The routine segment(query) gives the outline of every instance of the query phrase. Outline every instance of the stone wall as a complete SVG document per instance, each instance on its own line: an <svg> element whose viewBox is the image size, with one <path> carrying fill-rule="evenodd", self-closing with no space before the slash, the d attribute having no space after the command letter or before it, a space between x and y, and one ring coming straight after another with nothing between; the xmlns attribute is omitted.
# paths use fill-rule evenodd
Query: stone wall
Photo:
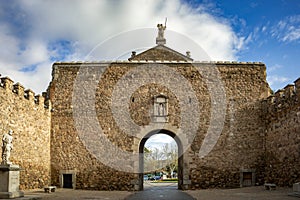
<svg viewBox="0 0 300 200"><path fill-rule="evenodd" d="M267 97L269 92L269 88L266 82L266 73L264 64L217 64L225 85L227 106L224 127L216 145L206 158L199 158L198 153L203 140L204 134L199 134L195 139L190 154L192 158L191 167L191 178L192 182L191 189L210 188L216 187L219 188L225 188L238 187L241 185L240 178L241 170L250 171L255 171L255 175L256 179L254 184L258 183L262 185L264 178L264 165L263 154L264 128L265 126L262 119L262 110L261 99Z"/></svg>
<svg viewBox="0 0 300 200"><path fill-rule="evenodd" d="M53 107L51 129L51 158L52 180L54 185L59 185L61 171L71 170L76 172L76 188L89 189L109 189L128 190L133 188L132 180L138 178L134 174L122 172L104 165L87 147L87 142L93 145L96 151L109 152L106 146L97 146L95 141L100 139L94 136L83 142L80 135L83 130L79 130L74 121L74 117L86 118L87 127L84 131L88 133L93 131L94 123L99 123L106 137L120 149L131 152L138 152L140 141L145 134L133 126L130 135L123 129L129 122L124 119L122 127L116 122L112 105L113 94L124 104L117 106L118 115L123 116L123 108L128 106L130 118L136 124L143 129L151 131L151 127L156 127L152 122L153 108L153 98L158 95L163 94L169 98L168 121L163 127L182 128L180 123L184 116L183 103L179 98L186 97L188 102L192 104L198 102L199 124L197 128L191 123L189 127L197 130L196 137L189 135L189 130L181 134L183 143L192 144L183 154L183 176L180 184L185 184L187 189L222 187L235 187L240 185L240 170L256 170L257 183L262 183L264 175L264 136L265 124L263 120L261 99L268 97L269 88L266 82L266 72L265 65L261 63L175 63L166 61L162 63L139 62L97 63L54 63L53 68L53 79L49 88L51 100ZM207 157L200 159L198 153L210 125L211 107L212 100L208 84L214 87L219 87L218 82L214 83L216 74L207 69L216 68L224 87L226 103L224 127L216 145ZM129 81L129 85L123 84L123 88L130 90L130 80L135 80L143 84L147 76L151 77L155 73L160 83L146 83L135 89L130 97L125 96L127 90L114 94L119 81L124 77ZM183 77L190 85L195 95L195 99L189 97L182 85L182 80L178 77ZM80 68L85 68L86 79L78 85L79 72ZM142 74L131 74L132 70L141 65L147 65ZM74 114L74 106L83 107L85 112ZM86 98L76 100L74 105L74 91L81 91L78 95ZM102 77L96 87L92 88L91 83L99 80L99 75L103 72ZM166 86L173 81L177 82L175 89L171 89ZM92 115L94 111L98 119L93 122ZM89 90L94 90L94 95L87 95ZM94 110L86 105L94 103ZM163 66L173 70L162 70ZM158 70L149 70L153 67ZM137 163L132 163L133 168Z"/></svg>
<svg viewBox="0 0 300 200"><path fill-rule="evenodd" d="M266 132L266 181L269 182L274 183L280 186L292 186L292 184L300 181L300 79L297 79L294 85L287 85L283 90L279 90L273 95L268 97L268 99L264 102L265 106L266 120L267 127Z"/></svg>
<svg viewBox="0 0 300 200"><path fill-rule="evenodd" d="M121 154L111 154L108 145L99 145L98 141L103 140L99 134L94 135L89 133L97 133L97 126L101 127L105 138L118 149L127 152L140 152L141 139L154 130L163 129L177 135L183 146L182 166L179 184L181 189L222 188L231 188L243 185L243 173L254 172L254 178L251 184L275 183L280 186L289 186L300 181L300 145L299 135L300 129L300 100L300 79L296 80L294 85L289 85L269 97L270 90L266 81L266 72L265 65L261 63L238 63L230 62L206 63L172 62L168 61L160 62L133 61L129 62L101 63L54 63L53 68L53 78L47 93L36 95L30 90L24 90L23 86L7 78L1 78L0 85L0 129L3 134L11 128L14 132L14 147L11 158L14 163L21 166L21 189L39 188L49 184L62 186L62 173L73 173L76 177L75 188L103 190L133 190L139 181L138 174L122 171L124 166L135 169L140 162L124 161ZM168 98L168 117L166 123L154 123L154 98L162 94ZM219 125L223 128L215 146L204 158L199 157L199 152L209 129L217 131ZM125 162L116 163L121 169L104 162L100 156L111 158L110 161L121 160ZM225 110L217 107L213 109L214 102L219 104L222 97L225 102ZM199 104L195 113L187 109L186 104L192 105ZM217 123L211 125L211 115L218 113ZM213 90L218 92L215 100L212 95ZM224 110L224 122L220 116ZM154 82L147 77L156 77ZM189 133L196 129L195 136ZM193 121L196 115L200 118ZM184 88L187 84L191 88Z"/></svg>
<svg viewBox="0 0 300 200"><path fill-rule="evenodd" d="M50 96L53 103L53 107L51 129L51 154L52 184L61 186L60 178L62 171L74 171L76 175L76 188L84 189L103 190L132 190L131 180L133 179L133 175L116 170L109 167L100 162L87 148L88 144L101 139L87 136L84 144L80 134L88 134L93 131L94 124L87 128L84 133L80 133L75 124L74 117L86 117L86 123L93 121L93 116L88 116L89 110L84 108L84 112L77 116L73 113L73 106L87 106L88 103L84 101L89 99L81 99L74 104L72 102L72 98L74 87L85 87L80 95L83 95L90 85L86 82L76 85L74 82L81 64L54 64L53 69L53 79L50 85ZM100 101L97 105L97 113L99 121L104 128L104 132L111 141L120 148L130 151L132 138L123 134L114 123L112 119L112 113L109 109L109 95L111 95L111 89L114 85L117 79L105 79L106 84L100 84L96 95L99 96L96 101ZM95 75L97 70L94 64L87 64L89 71L88 75L92 77ZM96 146L96 150L109 153L106 146ZM120 74L115 74L120 77L123 70L119 70ZM121 166L125 163L118 163Z"/></svg>
<svg viewBox="0 0 300 200"><path fill-rule="evenodd" d="M0 135L2 140L2 135L10 129L13 130L13 136L14 138L13 143L14 147L11 156L11 160L14 164L18 164L23 169L20 174L20 188L25 189L40 188L50 183L50 119L49 102L45 102L45 98L40 95L35 95L33 91L29 90L24 91L24 87L18 83L14 84L12 80L6 77L3 77L0 82ZM2 154L2 147L0 151Z"/></svg>

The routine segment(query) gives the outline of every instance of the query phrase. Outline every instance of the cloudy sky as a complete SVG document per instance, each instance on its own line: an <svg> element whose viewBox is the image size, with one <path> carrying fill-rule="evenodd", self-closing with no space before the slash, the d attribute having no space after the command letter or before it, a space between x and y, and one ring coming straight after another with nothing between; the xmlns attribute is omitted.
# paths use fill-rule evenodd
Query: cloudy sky
<svg viewBox="0 0 300 200"><path fill-rule="evenodd" d="M202 1L192 0L52 0L0 0L0 74L11 77L15 82L19 82L27 88L33 89L36 93L40 93L46 89L51 78L51 71L52 63L56 61L86 60L89 53L93 48L119 34L130 31L150 28L154 30L152 35L138 35L139 38L148 41L147 45L140 46L140 49L155 46L156 28L157 23L164 23L167 16L167 30L177 32L192 39L205 50L212 60L263 61L267 66L268 81L274 91L292 82L300 76L300 0L266 0L262 1L242 0L206 0ZM110 43L112 50L124 45L130 51L133 46L137 49L139 45L135 39L121 43ZM120 58L114 51L107 51L105 56L100 54L94 59L99 60ZM167 45L180 51L182 44L171 39L166 31ZM192 57L196 54L192 51Z"/></svg>
<svg viewBox="0 0 300 200"><path fill-rule="evenodd" d="M152 136L146 141L145 146L146 148L150 149L157 148L158 150L162 150L163 144L167 143L171 145L176 145L177 147L177 145L174 139L171 137L165 134L156 134Z"/></svg>
<svg viewBox="0 0 300 200"><path fill-rule="evenodd" d="M300 77L300 0L294 0L206 0L202 1L194 0L87 0L0 0L0 75L7 76L38 93L45 91L51 79L52 64L56 61L70 61L87 60L92 50L102 45L98 53L91 58L95 60L102 60L124 58L127 53L133 50L140 51L155 46L156 28L157 23L164 23L167 16L167 46L184 53L186 47L184 42L172 38L171 31L181 34L195 41L209 56L211 60L260 61L266 63L268 81L271 87L275 91ZM192 51L192 57L196 60L201 60L197 53ZM153 144L161 141L161 137L153 137ZM125 33L135 33L134 37L131 35L127 37ZM164 138L166 142L171 142L170 138Z"/></svg>

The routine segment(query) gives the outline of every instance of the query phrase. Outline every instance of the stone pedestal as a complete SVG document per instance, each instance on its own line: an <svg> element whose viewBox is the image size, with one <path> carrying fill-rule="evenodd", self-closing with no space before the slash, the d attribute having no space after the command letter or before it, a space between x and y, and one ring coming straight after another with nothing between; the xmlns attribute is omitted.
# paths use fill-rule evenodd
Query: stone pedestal
<svg viewBox="0 0 300 200"><path fill-rule="evenodd" d="M289 196L293 196L300 197L300 182L298 183L293 184L293 193L290 193Z"/></svg>
<svg viewBox="0 0 300 200"><path fill-rule="evenodd" d="M24 193L23 192L19 190L19 177L20 167L17 165L8 164L6 165L0 165L0 199L10 199L14 198L23 197L24 195Z"/></svg>
<svg viewBox="0 0 300 200"><path fill-rule="evenodd" d="M166 43L166 39L164 38L156 38L156 44L161 45L165 45Z"/></svg>

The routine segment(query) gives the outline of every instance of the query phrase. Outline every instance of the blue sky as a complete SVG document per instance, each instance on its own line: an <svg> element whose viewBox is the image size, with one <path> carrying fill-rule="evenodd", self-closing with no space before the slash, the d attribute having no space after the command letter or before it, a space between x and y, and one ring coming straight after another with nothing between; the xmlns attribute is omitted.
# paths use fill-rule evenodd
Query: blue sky
<svg viewBox="0 0 300 200"><path fill-rule="evenodd" d="M220 9L220 15L225 18L232 19L232 26L236 32L245 36L251 38L243 50L237 53L239 60L250 61L263 61L267 66L268 80L273 90L276 90L283 87L289 82L291 82L299 77L300 71L299 57L300 53L300 1L294 0L277 0L273 1L269 0L261 1L239 1L230 0L226 1L215 1L215 6Z"/></svg>
<svg viewBox="0 0 300 200"><path fill-rule="evenodd" d="M110 40L110 45L103 48L93 58L97 60L115 59L120 57L120 53L116 51L123 47L123 52L130 54L131 50L140 50L155 46L156 28L157 23L164 23L165 17L168 18L166 36L168 46L183 53L187 50L184 42L173 38L170 31L182 34L194 40L207 54L213 60L260 61L267 65L267 79L271 87L275 91L296 80L300 75L300 0L294 0L206 0L202 1L192 0L47 0L0 0L0 75L7 76L38 93L45 91L51 79L52 64L56 61L73 61L86 60L91 50L100 45L105 41ZM129 32L137 34L122 40L114 40L114 36L124 33ZM160 141L170 142L170 138L152 138L152 145L158 145ZM195 52L191 51L194 60L201 60Z"/></svg>

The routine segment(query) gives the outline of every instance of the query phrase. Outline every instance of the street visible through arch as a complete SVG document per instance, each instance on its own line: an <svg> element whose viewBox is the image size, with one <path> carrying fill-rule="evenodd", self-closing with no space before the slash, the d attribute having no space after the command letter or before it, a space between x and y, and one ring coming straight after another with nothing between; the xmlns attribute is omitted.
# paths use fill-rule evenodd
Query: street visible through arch
<svg viewBox="0 0 300 200"><path fill-rule="evenodd" d="M173 138L175 141L177 145L178 151L178 167L177 172L178 184L176 183L161 183L160 187L161 186L167 186L171 184L172 185L171 189L175 188L182 189L183 177L182 171L183 169L183 151L182 144L180 140L176 135L176 134L168 130L164 129L159 129L161 130L154 130L150 132L141 140L139 148L139 153L143 153L141 154L144 155L144 150L146 141L152 136L158 134L165 134ZM144 182L144 156L141 156L139 162L140 169L139 182L139 190L143 190L145 185ZM155 190L161 190L157 189L159 185L157 182L154 186L150 183L146 184L151 187L148 188L156 188ZM168 187L165 188L160 189L162 190L168 189Z"/></svg>

